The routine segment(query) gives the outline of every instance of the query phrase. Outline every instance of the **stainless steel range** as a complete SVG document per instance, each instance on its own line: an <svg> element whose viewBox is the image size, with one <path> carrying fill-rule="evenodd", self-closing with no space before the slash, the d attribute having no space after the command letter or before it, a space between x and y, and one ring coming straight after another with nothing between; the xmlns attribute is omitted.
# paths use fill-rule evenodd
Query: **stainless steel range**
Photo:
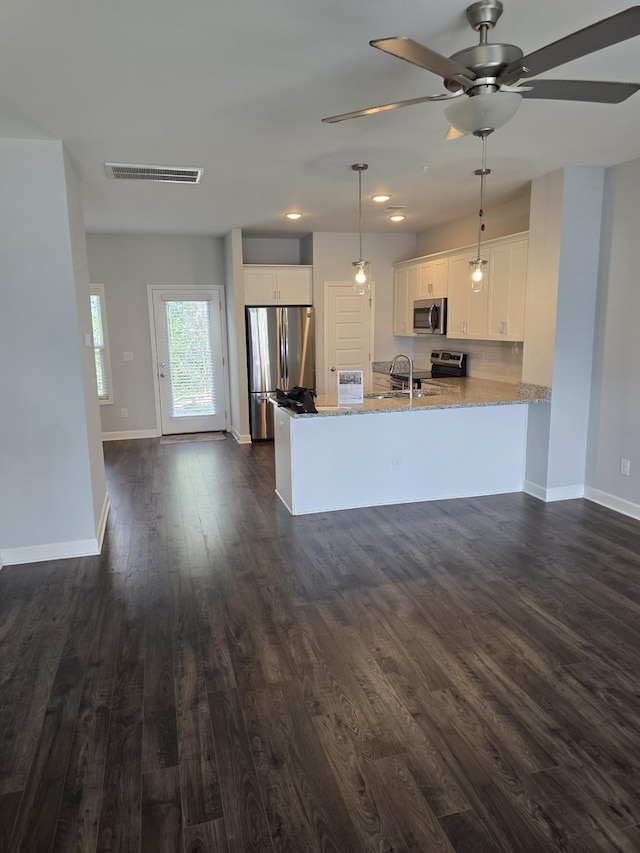
<svg viewBox="0 0 640 853"><path fill-rule="evenodd" d="M467 374L467 357L466 353L437 350L431 351L431 378L446 378L465 377Z"/></svg>

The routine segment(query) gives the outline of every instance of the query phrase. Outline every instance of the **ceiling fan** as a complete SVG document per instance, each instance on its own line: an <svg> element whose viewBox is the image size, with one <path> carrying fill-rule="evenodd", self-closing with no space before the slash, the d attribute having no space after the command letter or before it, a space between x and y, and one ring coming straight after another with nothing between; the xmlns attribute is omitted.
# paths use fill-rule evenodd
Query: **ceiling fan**
<svg viewBox="0 0 640 853"><path fill-rule="evenodd" d="M494 27L503 12L503 4L498 0L480 0L467 7L466 17L473 30L479 33L479 44L454 53L448 58L407 37L393 37L369 41L372 46L443 77L446 93L410 99L325 118L323 122L332 123L431 101L457 100L444 112L451 124L447 139L472 133L482 136L505 124L515 113L523 98L563 100L617 104L627 99L640 88L640 84L602 81L528 79L573 60L640 34L640 6L634 6L573 33L525 56L520 48L514 45L488 42L487 35ZM525 85L517 85L524 77Z"/></svg>

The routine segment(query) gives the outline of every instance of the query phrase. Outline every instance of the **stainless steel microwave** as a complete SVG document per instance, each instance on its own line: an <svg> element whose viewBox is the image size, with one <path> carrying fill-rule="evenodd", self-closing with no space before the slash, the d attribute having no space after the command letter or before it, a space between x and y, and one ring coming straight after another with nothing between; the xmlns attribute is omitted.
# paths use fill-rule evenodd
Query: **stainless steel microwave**
<svg viewBox="0 0 640 853"><path fill-rule="evenodd" d="M447 303L446 297L437 299L432 299L418 300L414 302L413 313L413 330L415 334L424 335L442 335L446 334L446 325Z"/></svg>

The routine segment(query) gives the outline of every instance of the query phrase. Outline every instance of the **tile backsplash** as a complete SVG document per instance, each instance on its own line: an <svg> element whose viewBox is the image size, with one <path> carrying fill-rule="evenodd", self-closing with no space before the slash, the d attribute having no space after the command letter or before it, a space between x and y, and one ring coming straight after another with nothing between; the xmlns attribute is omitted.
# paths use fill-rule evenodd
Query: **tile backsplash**
<svg viewBox="0 0 640 853"><path fill-rule="evenodd" d="M519 342L457 340L447 337L437 338L426 339L420 338L414 339L413 355L416 367L429 368L431 350L435 348L468 353L467 368L470 377L513 383L521 382L522 372L523 344Z"/></svg>

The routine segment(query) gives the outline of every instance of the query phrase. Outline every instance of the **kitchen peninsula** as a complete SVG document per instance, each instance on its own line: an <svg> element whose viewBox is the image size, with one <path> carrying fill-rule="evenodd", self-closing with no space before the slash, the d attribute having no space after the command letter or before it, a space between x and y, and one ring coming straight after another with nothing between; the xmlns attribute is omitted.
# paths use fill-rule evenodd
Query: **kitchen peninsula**
<svg viewBox="0 0 640 853"><path fill-rule="evenodd" d="M499 493L523 490L528 406L549 401L549 388L465 378L436 380L423 384L424 396L370 397L361 405L338 407L336 394L316 398L317 414L297 414L286 408L275 408L276 492L293 515L359 507Z"/></svg>

